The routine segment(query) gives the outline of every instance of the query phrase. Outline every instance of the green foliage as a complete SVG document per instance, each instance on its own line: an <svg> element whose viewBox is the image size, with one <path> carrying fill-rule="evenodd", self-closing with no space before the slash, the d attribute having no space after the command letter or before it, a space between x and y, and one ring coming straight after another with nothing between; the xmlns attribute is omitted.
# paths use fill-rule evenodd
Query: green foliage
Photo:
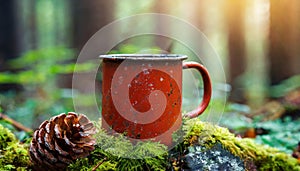
<svg viewBox="0 0 300 171"><path fill-rule="evenodd" d="M0 73L0 83L18 83L24 85L30 85L48 83L58 75L56 74L68 74L73 73L76 65L76 71L80 72L84 72L89 71L96 65L91 62L79 64L76 64L70 60L74 59L74 55L73 50L61 47L55 47L53 48L48 48L30 51L26 53L22 56L14 60L10 61L10 67L14 69L23 69L16 73L10 73L8 72Z"/></svg>
<svg viewBox="0 0 300 171"><path fill-rule="evenodd" d="M72 50L62 47L55 47L53 48L45 48L37 50L30 51L26 53L22 56L12 61L11 60L11 65L15 68L34 67L36 67L32 65L37 65L41 64L43 65L47 63L48 64L56 64L59 62L61 62L72 59L73 58L72 56L74 55Z"/></svg>
<svg viewBox="0 0 300 171"><path fill-rule="evenodd" d="M38 101L32 98L28 98L27 100L22 103L19 104L18 108L13 108L9 110L7 110L6 114L10 116L10 117L19 121L22 121L22 123L29 127L31 126L31 125L27 123L31 123L34 119L34 115L35 111L38 107Z"/></svg>
<svg viewBox="0 0 300 171"><path fill-rule="evenodd" d="M69 49L59 47L55 48L52 48L36 50L27 52L22 56L10 62L10 67L16 69L26 69L16 73L0 73L0 83L18 83L23 85L32 84L43 83L51 79L56 74L52 68L59 64L59 63L64 62L68 60L72 57L72 51Z"/></svg>
<svg viewBox="0 0 300 171"><path fill-rule="evenodd" d="M256 137L255 141L262 144L266 144L270 146L275 147L284 152L291 154L293 150L297 145L300 140L300 119L296 120L291 120L291 118L287 117L282 120L283 119L279 119L272 121L254 123L255 128L261 128L268 131L268 134L255 136Z"/></svg>
<svg viewBox="0 0 300 171"><path fill-rule="evenodd" d="M13 133L12 133L6 128L4 128L0 123L0 170L25 170L29 167L30 163L29 158L28 151L24 145L19 144Z"/></svg>
<svg viewBox="0 0 300 171"><path fill-rule="evenodd" d="M246 113L250 113L250 109L247 109L247 106L244 105L228 104L226 113L224 113L223 117L220 121L222 126L226 127L233 131L237 134L242 134L249 129L257 129L264 130L265 133L262 135L256 135L255 141L261 144L265 144L279 149L279 150L289 154L291 154L293 149L297 146L297 144L300 140L300 119L295 119L293 120L289 117L282 118L274 120L266 121L262 121L262 116L256 117L253 119L248 118Z"/></svg>
<svg viewBox="0 0 300 171"><path fill-rule="evenodd" d="M61 47L54 47L50 48L47 48L29 51L16 59L10 61L8 65L16 71L12 72L0 72L0 84L14 83L22 85L25 91L18 93L6 93L0 95L0 107L2 107L5 113L14 119L22 123L28 127L37 127L32 123L39 123L50 117L48 113L60 113L68 111L73 111L73 103L71 89L62 89L58 87L57 82L61 75L89 72L97 66L97 63L89 61L82 63L75 63L74 51L72 49ZM77 96L85 96L78 93ZM39 119L33 122L34 119Z"/></svg>
<svg viewBox="0 0 300 171"><path fill-rule="evenodd" d="M207 123L202 122L197 119L193 119L185 122L184 130L188 130L184 143L186 145L191 145L195 143L198 143L209 148L213 147L217 143L221 143L224 148L228 150L233 154L245 160L253 160L253 161L259 170L300 170L300 166L297 160L285 153L281 152L277 149L264 145L257 144L252 140L247 138L243 139L236 137L225 128L214 125Z"/></svg>
<svg viewBox="0 0 300 171"><path fill-rule="evenodd" d="M281 97L285 95L289 92L296 89L296 88L300 87L300 75L295 75L283 81L278 85L276 85L270 88L270 96L276 98Z"/></svg>

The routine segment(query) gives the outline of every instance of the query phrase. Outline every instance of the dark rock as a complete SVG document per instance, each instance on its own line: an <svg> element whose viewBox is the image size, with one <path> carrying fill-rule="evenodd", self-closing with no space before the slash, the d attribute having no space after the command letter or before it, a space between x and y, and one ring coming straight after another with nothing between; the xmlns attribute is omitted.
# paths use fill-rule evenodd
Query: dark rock
<svg viewBox="0 0 300 171"><path fill-rule="evenodd" d="M181 166L181 170L188 171L201 171L205 170L212 171L241 171L245 170L244 163L239 157L235 156L225 149L224 149L220 143L218 143L209 149L206 147L197 145L193 146L190 146L187 151L183 156L181 159L182 164Z"/></svg>

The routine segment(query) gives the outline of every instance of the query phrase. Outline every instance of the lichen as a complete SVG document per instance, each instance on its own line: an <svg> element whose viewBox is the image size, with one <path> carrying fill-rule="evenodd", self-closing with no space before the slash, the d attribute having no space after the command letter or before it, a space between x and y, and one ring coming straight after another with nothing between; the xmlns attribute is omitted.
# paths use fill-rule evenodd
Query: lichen
<svg viewBox="0 0 300 171"><path fill-rule="evenodd" d="M220 143L216 143L216 145L209 149L203 146L196 145L192 146L189 147L186 153L183 158L182 157L183 163L182 168L184 168L184 170L217 170L228 171L232 170L239 171L244 171L245 169L243 161L238 157L233 155L227 150L224 149Z"/></svg>
<svg viewBox="0 0 300 171"><path fill-rule="evenodd" d="M27 170L30 166L30 162L28 152L26 145L24 145L20 144L11 131L6 128L4 128L0 123L0 170Z"/></svg>

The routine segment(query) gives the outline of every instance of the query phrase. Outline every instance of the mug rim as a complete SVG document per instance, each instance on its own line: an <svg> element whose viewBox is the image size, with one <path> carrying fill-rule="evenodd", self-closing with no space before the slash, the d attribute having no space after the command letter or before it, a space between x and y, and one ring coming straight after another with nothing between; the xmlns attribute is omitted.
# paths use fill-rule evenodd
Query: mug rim
<svg viewBox="0 0 300 171"><path fill-rule="evenodd" d="M99 55L99 58L104 59L121 60L129 59L130 60L183 60L188 58L187 55L177 54L107 54L105 55Z"/></svg>

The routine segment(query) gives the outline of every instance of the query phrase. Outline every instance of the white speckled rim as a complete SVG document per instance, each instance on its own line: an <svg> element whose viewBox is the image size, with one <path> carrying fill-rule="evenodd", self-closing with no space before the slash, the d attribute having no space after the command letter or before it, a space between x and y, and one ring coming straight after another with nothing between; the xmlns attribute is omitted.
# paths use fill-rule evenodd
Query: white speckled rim
<svg viewBox="0 0 300 171"><path fill-rule="evenodd" d="M132 60L183 60L189 58L185 55L177 54L111 54L107 55L100 55L99 57L102 59L111 59L116 60L120 59L123 60L127 59Z"/></svg>

